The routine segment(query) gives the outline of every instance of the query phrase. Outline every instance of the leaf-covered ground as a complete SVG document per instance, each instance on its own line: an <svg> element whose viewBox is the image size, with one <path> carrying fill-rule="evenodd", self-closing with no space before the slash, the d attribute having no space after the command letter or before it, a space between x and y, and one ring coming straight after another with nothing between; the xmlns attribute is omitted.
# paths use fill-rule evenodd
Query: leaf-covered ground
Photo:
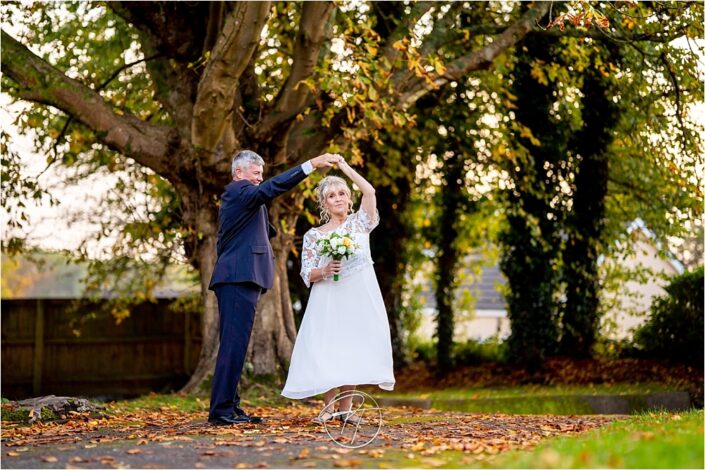
<svg viewBox="0 0 705 470"><path fill-rule="evenodd" d="M184 411L170 405L157 410L141 409L136 410L114 409L115 416L96 419L76 414L63 423L36 424L32 426L5 424L2 430L2 466L6 468L116 468L120 467L159 468L224 468L402 467L438 467L450 464L446 454L452 454L456 465L466 466L493 458L511 449L528 449L550 436L576 434L599 427L624 417L606 416L513 416L498 414L487 415L429 411L407 408L384 409L384 426L377 438L370 446L353 450L340 447L332 442L321 426L309 421L320 409L316 405L251 409L265 418L265 424L230 427L214 427L206 424L206 411Z"/></svg>

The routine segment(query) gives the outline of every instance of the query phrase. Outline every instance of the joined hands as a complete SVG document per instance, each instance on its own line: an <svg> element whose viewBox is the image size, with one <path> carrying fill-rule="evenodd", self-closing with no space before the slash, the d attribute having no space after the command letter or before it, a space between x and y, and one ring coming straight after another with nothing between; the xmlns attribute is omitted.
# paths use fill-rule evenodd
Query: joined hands
<svg viewBox="0 0 705 470"><path fill-rule="evenodd" d="M345 162L342 156L338 154L325 153L321 155L310 160L313 167L317 169L326 168L330 168L337 164L340 164Z"/></svg>

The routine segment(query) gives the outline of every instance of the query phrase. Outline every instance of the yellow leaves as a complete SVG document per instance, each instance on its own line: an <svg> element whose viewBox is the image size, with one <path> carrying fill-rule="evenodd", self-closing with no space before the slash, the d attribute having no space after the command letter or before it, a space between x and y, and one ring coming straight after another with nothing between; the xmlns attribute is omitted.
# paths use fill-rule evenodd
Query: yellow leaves
<svg viewBox="0 0 705 470"><path fill-rule="evenodd" d="M392 48L399 51L404 51L408 49L409 42L408 38L404 38L402 39L397 41L393 43Z"/></svg>
<svg viewBox="0 0 705 470"><path fill-rule="evenodd" d="M440 58L431 58L430 60L429 58L429 62L434 68L435 72L439 75L444 75L447 69L446 68L443 62Z"/></svg>
<svg viewBox="0 0 705 470"><path fill-rule="evenodd" d="M536 81L545 86L547 86L549 82L543 68L546 62L536 59L532 64L531 70L530 74Z"/></svg>
<svg viewBox="0 0 705 470"><path fill-rule="evenodd" d="M377 91L374 86L370 86L367 91L367 95L370 101L377 101L378 97L379 97Z"/></svg>
<svg viewBox="0 0 705 470"><path fill-rule="evenodd" d="M531 142L531 144L537 147L541 147L541 142L534 136L530 128L521 124L517 124L520 132L520 137L527 139Z"/></svg>
<svg viewBox="0 0 705 470"><path fill-rule="evenodd" d="M420 451L424 449L425 443L423 442L417 442L416 444L411 447L411 450L415 452L416 452Z"/></svg>
<svg viewBox="0 0 705 470"><path fill-rule="evenodd" d="M628 16L624 16L623 20L622 21L622 25L626 28L630 30L634 29L638 24L638 22L635 18Z"/></svg>
<svg viewBox="0 0 705 470"><path fill-rule="evenodd" d="M84 137L80 130L75 129L71 132L70 139L70 151L75 153L79 153L83 149Z"/></svg>
<svg viewBox="0 0 705 470"><path fill-rule="evenodd" d="M368 52L372 57L376 56L377 52L378 52L378 48L371 44L367 43L365 45Z"/></svg>
<svg viewBox="0 0 705 470"><path fill-rule="evenodd" d="M311 93L315 93L317 89L315 84L312 78L306 78L308 79L301 80L294 86L294 90L297 91L301 85L303 85L307 87Z"/></svg>
<svg viewBox="0 0 705 470"><path fill-rule="evenodd" d="M346 110L347 117L349 122L353 124L356 114L355 108L351 107L347 107Z"/></svg>
<svg viewBox="0 0 705 470"><path fill-rule="evenodd" d="M126 319L130 316L130 312L129 310L125 308L116 307L111 310L111 314L115 320L116 325L119 325Z"/></svg>
<svg viewBox="0 0 705 470"><path fill-rule="evenodd" d="M357 165L362 164L364 160L361 151L357 145L355 145L350 149L351 155L351 159L350 163L354 164L352 165Z"/></svg>
<svg viewBox="0 0 705 470"><path fill-rule="evenodd" d="M339 459L341 460L336 460L333 464L335 467L340 468L356 468L361 466L362 465L362 461L358 459Z"/></svg>
<svg viewBox="0 0 705 470"><path fill-rule="evenodd" d="M30 116L26 121L28 126L35 128L40 126L42 125L42 121L36 116ZM58 131L54 130L57 134L58 136Z"/></svg>

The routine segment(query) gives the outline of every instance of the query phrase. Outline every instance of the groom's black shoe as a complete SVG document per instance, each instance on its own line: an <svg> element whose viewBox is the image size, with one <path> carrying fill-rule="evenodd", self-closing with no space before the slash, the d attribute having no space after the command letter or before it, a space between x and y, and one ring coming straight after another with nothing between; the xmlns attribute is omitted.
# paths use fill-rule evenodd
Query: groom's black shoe
<svg viewBox="0 0 705 470"><path fill-rule="evenodd" d="M221 417L209 418L208 421L210 424L218 426L223 426L239 424L243 424L254 423L249 416L219 416Z"/></svg>
<svg viewBox="0 0 705 470"><path fill-rule="evenodd" d="M246 414L245 411L238 407L235 407L234 410L236 418L246 418L250 421L247 422L254 424L258 424L262 422L262 418L261 417L253 416Z"/></svg>

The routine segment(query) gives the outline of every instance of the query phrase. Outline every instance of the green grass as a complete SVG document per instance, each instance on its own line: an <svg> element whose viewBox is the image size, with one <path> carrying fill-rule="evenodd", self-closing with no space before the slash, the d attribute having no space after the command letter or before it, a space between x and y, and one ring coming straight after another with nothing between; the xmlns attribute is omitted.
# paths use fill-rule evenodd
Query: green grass
<svg viewBox="0 0 705 470"><path fill-rule="evenodd" d="M150 410L172 409L187 412L193 412L208 411L210 400L209 396L186 395L174 393L170 394L159 394L154 393L134 399L118 401L110 405L112 412L123 411ZM281 396L278 389L256 384L244 389L241 393L241 405L246 408L261 407L280 407L289 405L291 401Z"/></svg>
<svg viewBox="0 0 705 470"><path fill-rule="evenodd" d="M571 395L598 395L603 394L620 395L657 392L671 390L667 385L660 383L643 383L639 384L559 385L555 386L545 385L520 385L509 387L481 388L453 389L447 389L428 391L384 394L385 397L436 399L488 399L533 396Z"/></svg>
<svg viewBox="0 0 705 470"><path fill-rule="evenodd" d="M209 399L190 395L172 394L153 394L155 393L128 400L123 400L110 404L110 408L112 412L125 411L132 412L140 410L156 410L169 409L190 412L208 411Z"/></svg>
<svg viewBox="0 0 705 470"><path fill-rule="evenodd" d="M432 408L440 410L482 413L491 413L498 412L510 414L551 414L560 415L593 413L593 407L582 397L590 395L637 395L629 398L631 410L642 410L647 408L646 401L638 395L669 390L664 384L606 384L602 385L568 386L525 385L512 387L490 388L449 389L425 392L377 395L386 398L419 399L430 400Z"/></svg>
<svg viewBox="0 0 705 470"><path fill-rule="evenodd" d="M703 442L703 410L694 410L683 413L650 413L631 417L582 434L550 438L530 451L512 451L500 455L470 454L457 451L447 451L428 456L400 449L387 449L383 458L372 461L364 460L363 467L391 468L703 468L705 464Z"/></svg>
<svg viewBox="0 0 705 470"><path fill-rule="evenodd" d="M556 438L548 441L531 451L515 451L504 455L490 462L477 463L484 468L682 468L704 468L704 457L703 434L703 410L693 410L682 414L660 413L649 413L632 417L577 436Z"/></svg>

